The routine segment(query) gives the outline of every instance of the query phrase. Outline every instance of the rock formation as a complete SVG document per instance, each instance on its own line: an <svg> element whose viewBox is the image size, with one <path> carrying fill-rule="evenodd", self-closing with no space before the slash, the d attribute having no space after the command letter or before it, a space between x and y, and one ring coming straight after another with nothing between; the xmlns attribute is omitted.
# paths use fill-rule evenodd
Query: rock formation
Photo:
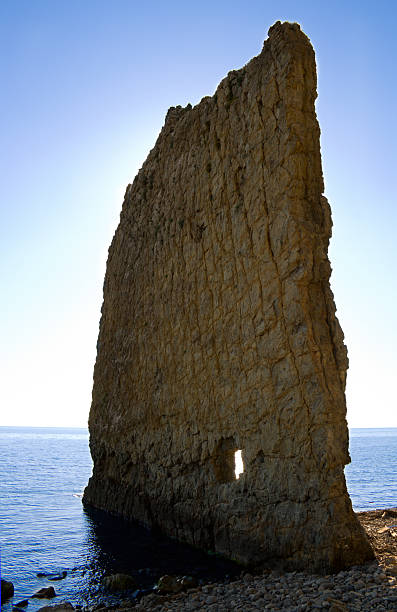
<svg viewBox="0 0 397 612"><path fill-rule="evenodd" d="M211 97L203 98L197 106L170 108L158 140L132 184L127 187L119 225L109 249L89 426L94 470L84 495L84 502L162 530L166 534L245 563L280 562L286 567L328 571L363 562L374 555L352 509L342 469L349 462L345 399L347 356L329 284L330 268L327 252L331 231L330 208L324 196L319 140L320 132L315 113L316 73L313 48L297 24L275 23L261 53L241 69L230 72ZM236 480L234 458L236 450L241 450L245 471Z"/></svg>

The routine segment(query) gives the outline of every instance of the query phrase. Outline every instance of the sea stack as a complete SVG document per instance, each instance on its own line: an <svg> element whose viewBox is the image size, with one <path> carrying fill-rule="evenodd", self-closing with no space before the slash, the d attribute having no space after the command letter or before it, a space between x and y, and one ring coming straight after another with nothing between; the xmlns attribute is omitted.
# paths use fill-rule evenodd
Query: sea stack
<svg viewBox="0 0 397 612"><path fill-rule="evenodd" d="M94 471L83 496L85 503L156 528L173 537L246 564L275 564L290 569L330 572L369 560L374 554L353 511L345 483L344 467L349 461L345 395L347 356L329 282L330 266L327 254L332 225L329 205L325 197L319 144L320 131L315 112L316 70L313 46L297 24L278 22L271 27L261 53L241 69L231 71L213 94L194 106L170 108L157 142L131 185L127 187L118 227L109 250L89 424ZM237 479L235 475L235 451L241 451L245 471Z"/></svg>

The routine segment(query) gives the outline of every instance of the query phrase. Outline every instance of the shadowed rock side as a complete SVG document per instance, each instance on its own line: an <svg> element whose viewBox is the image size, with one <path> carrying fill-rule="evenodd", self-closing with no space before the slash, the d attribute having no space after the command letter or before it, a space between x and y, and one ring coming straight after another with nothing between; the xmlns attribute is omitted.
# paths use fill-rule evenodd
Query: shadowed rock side
<svg viewBox="0 0 397 612"><path fill-rule="evenodd" d="M348 360L329 284L330 268L327 251L331 230L330 209L323 192L318 123L315 115L316 75L314 54L310 43L297 24L275 23L260 55L222 80L214 96L205 98L196 106L170 108L158 140L125 196L120 222L109 251L89 425L94 468L83 502L161 529L166 534L246 563L281 563L284 567L331 571L374 557L365 535L352 510L342 469L349 461L344 388ZM234 452L241 448L245 471L237 481L234 474Z"/></svg>

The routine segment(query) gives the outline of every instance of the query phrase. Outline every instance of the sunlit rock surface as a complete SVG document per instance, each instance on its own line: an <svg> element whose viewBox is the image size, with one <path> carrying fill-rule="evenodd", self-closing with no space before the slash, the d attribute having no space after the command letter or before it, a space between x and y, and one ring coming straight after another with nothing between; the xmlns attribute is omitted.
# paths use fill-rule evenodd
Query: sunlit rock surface
<svg viewBox="0 0 397 612"><path fill-rule="evenodd" d="M320 132L315 113L316 73L313 48L297 24L277 23L270 30L261 53L241 69L230 72L212 97L206 97L196 106L170 108L158 140L125 196L120 222L109 251L89 426L94 470L84 495L85 503L143 522L177 538L246 563L278 562L286 567L330 571L372 558L372 550L352 510L342 469L349 460L344 388L348 360L329 283L330 269L327 252L331 231L330 207L324 197L319 140ZM235 451L241 450L245 471L235 479Z"/></svg>

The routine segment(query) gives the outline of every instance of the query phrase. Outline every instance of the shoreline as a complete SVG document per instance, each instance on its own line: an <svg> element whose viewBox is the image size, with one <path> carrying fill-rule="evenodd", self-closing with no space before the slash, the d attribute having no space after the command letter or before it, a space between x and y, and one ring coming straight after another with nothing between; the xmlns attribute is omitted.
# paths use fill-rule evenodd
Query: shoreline
<svg viewBox="0 0 397 612"><path fill-rule="evenodd" d="M360 566L354 566L334 574L322 575L301 571L284 571L278 568L243 568L236 576L212 582L200 582L180 592L162 594L151 589L145 593L118 592L113 604L105 599L81 605L69 603L66 598L56 603L50 600L44 601L38 612L142 612L150 609L155 612L201 610L216 612L249 612L262 610L293 612L303 612L311 610L328 610L332 612L397 612L397 507L359 512L355 513L364 529L374 551L375 559ZM182 575L175 575L170 578L175 581Z"/></svg>
<svg viewBox="0 0 397 612"><path fill-rule="evenodd" d="M256 575L244 571L234 582L208 584L177 595L163 595L151 594L144 597L133 606L127 605L118 607L117 610L127 610L130 606L136 611L152 610L158 612L169 610L203 610L215 612L246 612L262 610L293 612L303 612L307 610L328 610L332 612L376 611L397 612L397 507L386 509L366 511L356 513L370 541L375 553L375 560L360 566L355 566L332 575L321 575L299 572L266 571Z"/></svg>

